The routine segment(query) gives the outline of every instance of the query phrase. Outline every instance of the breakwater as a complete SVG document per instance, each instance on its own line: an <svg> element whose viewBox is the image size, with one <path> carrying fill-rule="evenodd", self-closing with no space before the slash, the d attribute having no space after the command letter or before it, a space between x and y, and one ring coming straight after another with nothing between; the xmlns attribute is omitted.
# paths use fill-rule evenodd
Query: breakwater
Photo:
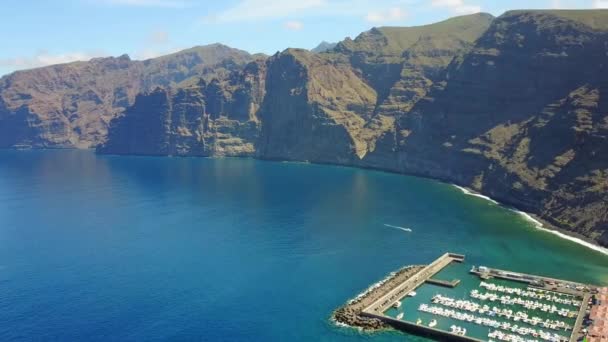
<svg viewBox="0 0 608 342"><path fill-rule="evenodd" d="M394 325L387 317L382 314L385 310L432 277L453 261L462 262L465 256L452 253L446 253L439 258L427 266L417 265L407 266L393 273L383 280L373 285L361 294L348 302L333 313L332 318L335 322L354 327L358 327L367 330L374 330L381 329Z"/></svg>
<svg viewBox="0 0 608 342"><path fill-rule="evenodd" d="M353 327L358 327L367 330L377 330L389 327L384 322L376 318L368 317L362 315L363 310L391 291L399 285L411 278L426 266L422 265L410 265L390 274L384 279L377 283L371 286L363 292L354 298L350 300L343 306L334 311L332 318L337 323Z"/></svg>

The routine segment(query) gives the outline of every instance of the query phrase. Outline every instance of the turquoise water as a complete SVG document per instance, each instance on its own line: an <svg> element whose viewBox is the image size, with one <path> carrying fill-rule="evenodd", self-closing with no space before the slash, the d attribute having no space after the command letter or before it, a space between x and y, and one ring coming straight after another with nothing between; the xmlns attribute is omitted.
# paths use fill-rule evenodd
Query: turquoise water
<svg viewBox="0 0 608 342"><path fill-rule="evenodd" d="M608 257L535 229L515 213L433 181L399 175L341 167L231 159L131 157L98 156L88 151L0 151L0 340L117 341L191 340L248 341L365 341L421 340L401 333L361 334L355 330L336 327L328 320L332 310L386 274L406 264L428 263L447 250L468 255L466 262L601 284L608 284ZM413 229L411 233L385 226L384 223Z"/></svg>
<svg viewBox="0 0 608 342"><path fill-rule="evenodd" d="M460 282L456 288L447 288L429 284L424 284L416 289L416 296L403 298L401 308L391 308L385 313L394 318L400 313L405 313L402 319L415 323L420 317L423 325L428 325L434 318L437 322L436 328L449 331L452 324L467 329L467 336L487 340L488 332L496 329L469 322L444 317L424 312L418 310L420 304L427 304L435 307L448 308L439 304L432 304L432 298L438 294L459 300L463 299L483 305L516 311L522 311L528 313L530 317L539 317L543 319L560 320L574 327L576 318L569 318L536 310L529 310L517 305L503 305L499 302L483 301L470 297L470 291L476 289L482 293L491 292L501 295L517 296L487 290L479 286L481 281L479 277L468 273L471 267L468 262L463 263L452 263L432 278L451 281L458 278ZM554 332L566 337L570 337L572 331L555 331L536 326L528 325L522 322L517 322L496 316L492 317L459 309L447 308L470 314L483 318L489 318L503 322L508 322L519 326ZM506 280L492 279L483 282L515 288L527 289L525 284ZM554 305L560 308L566 308L572 311L578 311L579 307L551 302L545 300L533 299L544 304Z"/></svg>

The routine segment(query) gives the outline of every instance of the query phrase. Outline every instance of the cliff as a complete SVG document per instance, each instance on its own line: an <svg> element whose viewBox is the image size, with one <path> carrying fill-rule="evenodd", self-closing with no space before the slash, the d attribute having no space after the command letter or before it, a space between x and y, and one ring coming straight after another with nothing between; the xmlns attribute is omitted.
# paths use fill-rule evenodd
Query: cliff
<svg viewBox="0 0 608 342"><path fill-rule="evenodd" d="M170 64L163 67L165 77L150 77L135 86L117 87L122 102L115 113L101 115L103 123L111 120L106 141L98 147L99 153L216 156L251 156L264 159L294 160L357 166L430 177L467 186L517 208L533 213L555 226L608 247L608 90L606 64L608 53L608 11L511 11L497 18L484 14L464 16L421 27L376 27L321 53L291 48L270 57L240 62L219 62L222 67L201 67L194 63L189 67L198 71L181 75ZM0 113L11 111L0 127L13 136L32 137L32 128L62 136L66 126L53 119L60 109L45 116L29 114L44 97L16 91L1 94ZM93 94L78 89L78 106L89 106ZM100 133L90 140L104 142L104 134Z"/></svg>
<svg viewBox="0 0 608 342"><path fill-rule="evenodd" d="M86 62L77 62L15 72L0 79L0 147L67 147L88 148L93 147L105 141L108 123L133 103L137 94L151 90L158 86L169 86L187 81L193 77L203 77L208 78L225 74L232 70L238 69L253 59L248 53L217 44L190 49L158 58L142 61L133 61L126 55L115 58L99 58Z"/></svg>
<svg viewBox="0 0 608 342"><path fill-rule="evenodd" d="M202 79L196 84L174 89L157 88L149 93L138 95L133 106L127 109L124 115L114 120L106 143L98 148L100 153L130 154L220 156L253 156L255 152L254 144L259 139L260 123L257 113L265 93L265 80L266 66L262 58L246 65L243 69L230 72L223 79L214 78L208 82Z"/></svg>
<svg viewBox="0 0 608 342"><path fill-rule="evenodd" d="M474 49L462 57L455 59L445 73L445 80L437 86L407 114L400 118L397 130L412 133L397 135L395 142L398 147L395 158L401 162L400 170L423 174L464 184L495 198L537 215L556 226L580 233L605 245L608 241L608 200L606 189L608 134L608 90L606 62L608 50L608 11L514 11L501 16L478 41Z"/></svg>

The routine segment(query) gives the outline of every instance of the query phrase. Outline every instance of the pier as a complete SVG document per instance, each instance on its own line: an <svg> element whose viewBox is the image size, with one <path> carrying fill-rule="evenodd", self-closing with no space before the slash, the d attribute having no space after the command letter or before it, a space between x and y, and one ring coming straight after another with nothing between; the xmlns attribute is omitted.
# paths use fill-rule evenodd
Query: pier
<svg viewBox="0 0 608 342"><path fill-rule="evenodd" d="M583 298L582 304L580 308L578 316L573 329L573 332L568 342L575 342L580 340L584 337L584 333L581 331L584 318L586 314L589 304L590 294L585 294Z"/></svg>
<svg viewBox="0 0 608 342"><path fill-rule="evenodd" d="M451 253L446 253L431 263L378 299L361 312L362 316L367 317L381 321L392 327L418 335L434 338L443 341L459 341L480 342L481 340L466 336L456 334L442 330L420 325L386 316L384 313L387 309L424 283L429 283L452 288L459 284L460 280L447 281L430 279L447 266L453 262L464 262L465 256L463 255Z"/></svg>
<svg viewBox="0 0 608 342"><path fill-rule="evenodd" d="M453 288L457 286L460 282L460 280L456 279L451 281L432 279L428 279L427 278L426 283L444 287Z"/></svg>
<svg viewBox="0 0 608 342"><path fill-rule="evenodd" d="M453 262L463 262L465 257L464 255L450 253L446 253L421 270L415 275L405 281L377 300L368 307L363 310L364 313L377 314L381 314L394 304L394 303L413 291L447 266Z"/></svg>

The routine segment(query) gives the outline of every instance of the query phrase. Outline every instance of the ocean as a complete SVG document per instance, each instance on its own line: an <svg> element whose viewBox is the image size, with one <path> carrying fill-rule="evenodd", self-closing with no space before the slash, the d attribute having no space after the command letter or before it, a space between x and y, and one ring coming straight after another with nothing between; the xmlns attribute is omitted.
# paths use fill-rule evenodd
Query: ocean
<svg viewBox="0 0 608 342"><path fill-rule="evenodd" d="M468 263L599 284L608 284L608 256L539 229L522 215L483 198L468 195L453 186L422 178L344 167L238 159L101 156L89 151L59 150L17 151L0 150L0 341L392 341L397 340L420 341L424 339L397 332L371 334L336 326L329 319L333 310L375 282L404 265L428 263L447 251L465 254Z"/></svg>

